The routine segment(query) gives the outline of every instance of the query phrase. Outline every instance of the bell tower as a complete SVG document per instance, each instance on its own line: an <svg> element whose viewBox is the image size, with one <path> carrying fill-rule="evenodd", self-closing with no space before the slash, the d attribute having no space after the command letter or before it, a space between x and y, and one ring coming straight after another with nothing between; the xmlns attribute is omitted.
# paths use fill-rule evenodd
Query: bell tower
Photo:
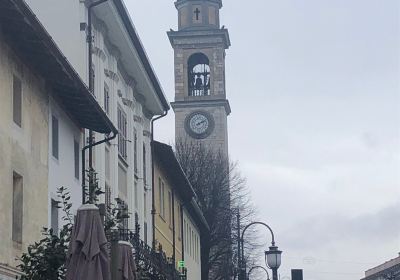
<svg viewBox="0 0 400 280"><path fill-rule="evenodd" d="M231 113L229 102L226 97L225 76L225 52L230 46L230 42L228 30L220 26L219 12L222 7L222 0L178 0L174 3L178 11L178 31L169 31L168 36L174 50L175 88L175 101L171 105L175 113L175 128L176 140L185 139L192 141L200 141L217 149L221 149L228 156L227 116Z"/></svg>

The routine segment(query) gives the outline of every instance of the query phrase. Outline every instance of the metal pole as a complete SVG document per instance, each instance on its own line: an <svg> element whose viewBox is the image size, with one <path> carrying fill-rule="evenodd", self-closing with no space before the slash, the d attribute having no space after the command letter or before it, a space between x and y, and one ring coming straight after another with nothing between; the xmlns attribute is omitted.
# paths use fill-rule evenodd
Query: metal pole
<svg viewBox="0 0 400 280"><path fill-rule="evenodd" d="M272 270L273 276L273 280L278 280L278 276L277 269L275 268L273 269Z"/></svg>
<svg viewBox="0 0 400 280"><path fill-rule="evenodd" d="M241 249L240 232L240 213L238 209L237 218L237 235L238 233L237 240L237 244L238 250L237 248L238 256L238 272L237 270L238 276L238 280L241 280L241 271L242 267L241 260Z"/></svg>
<svg viewBox="0 0 400 280"><path fill-rule="evenodd" d="M156 213L155 202L155 192L156 188L155 183L155 165L154 144L154 122L166 116L168 112L169 111L165 111L161 116L156 117L151 120L151 144L150 142L151 148L151 161L152 191L152 197L151 195L152 203L151 209L152 227L152 247L154 251L156 249L155 230L155 217Z"/></svg>

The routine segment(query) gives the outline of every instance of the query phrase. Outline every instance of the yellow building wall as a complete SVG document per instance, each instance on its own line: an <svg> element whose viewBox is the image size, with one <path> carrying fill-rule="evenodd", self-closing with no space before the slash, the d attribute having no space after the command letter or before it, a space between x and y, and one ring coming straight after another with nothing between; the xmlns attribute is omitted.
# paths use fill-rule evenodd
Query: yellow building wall
<svg viewBox="0 0 400 280"><path fill-rule="evenodd" d="M166 253L167 257L172 258L173 252L173 227L170 222L169 209L169 203L168 192L172 193L172 186L163 172L156 163L155 166L155 206L156 210L155 221L155 235L157 247L160 243L165 253ZM174 192L174 204L175 226L175 242L176 268L179 261L182 260L182 247L181 226L179 224L182 218L178 217L180 205L183 203L180 198L178 193ZM160 197L159 182L160 178L164 185L164 195L165 215L163 216L161 212Z"/></svg>
<svg viewBox="0 0 400 280"><path fill-rule="evenodd" d="M10 47L5 41L0 29L0 193L0 272L8 271L6 275L15 268L18 263L15 259L31 244L41 238L41 229L48 224L48 152L49 148L48 137L48 99L43 82L26 67L16 56ZM16 172L23 177L23 220L22 243L17 243L12 240L13 178L13 172ZM22 80L22 128L13 122L13 105L12 101L13 75L17 75Z"/></svg>

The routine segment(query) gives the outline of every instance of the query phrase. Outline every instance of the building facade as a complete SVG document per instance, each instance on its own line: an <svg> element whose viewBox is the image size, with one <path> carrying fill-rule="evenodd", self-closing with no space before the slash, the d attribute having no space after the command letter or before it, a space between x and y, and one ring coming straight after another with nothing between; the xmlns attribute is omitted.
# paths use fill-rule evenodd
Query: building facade
<svg viewBox="0 0 400 280"><path fill-rule="evenodd" d="M1 2L0 17L0 92L2 101L0 105L0 188L2 192L0 199L0 244L0 279L14 279L18 275L17 260L28 246L41 238L42 229L52 223L56 229L59 219L51 215L51 201L47 195L66 182L61 178L51 178L57 164L66 173L71 172L72 179L76 168L76 150L81 148L81 128L89 128L95 131L106 133L116 130L81 80L34 15L23 1L9 0ZM71 143L60 142L60 135L66 141ZM79 106L83 106L83 110L75 110Z"/></svg>
<svg viewBox="0 0 400 280"><path fill-rule="evenodd" d="M400 278L400 252L398 257L390 260L378 266L365 271L365 277L361 280L399 280Z"/></svg>
<svg viewBox="0 0 400 280"><path fill-rule="evenodd" d="M227 117L231 111L226 95L225 72L225 63L226 49L230 47L230 42L228 30L220 26L219 12L222 7L222 0L179 0L174 3L178 11L178 31L167 32L174 51L175 75L175 101L171 104L175 114L176 141L202 141L228 155L228 129Z"/></svg>
<svg viewBox="0 0 400 280"><path fill-rule="evenodd" d="M153 146L155 169L155 178L158 185L155 192L156 209L155 225L154 229L155 239L157 243L180 271L186 270L187 275L187 279L196 280L201 280L201 236L208 234L209 230L208 225L196 201L196 195L176 158L171 146L155 141L154 140Z"/></svg>
<svg viewBox="0 0 400 280"><path fill-rule="evenodd" d="M154 116L161 115L169 110L169 105L144 50L134 26L124 5L121 0L110 0L92 8L93 61L91 66L94 74L93 93L99 104L118 130L118 137L104 145L94 147L93 165L105 194L100 200L108 206L117 204L116 199L131 213L131 217L125 227L134 228L134 216L138 217L141 230L140 234L148 244L152 244L152 222L151 209L152 203L151 152L151 121ZM28 0L29 4L38 17L43 23L82 78L88 84L88 46L87 41L88 15L88 6L94 1L57 1L56 5L53 0L46 0L40 1ZM105 139L103 134L95 134L95 141Z"/></svg>

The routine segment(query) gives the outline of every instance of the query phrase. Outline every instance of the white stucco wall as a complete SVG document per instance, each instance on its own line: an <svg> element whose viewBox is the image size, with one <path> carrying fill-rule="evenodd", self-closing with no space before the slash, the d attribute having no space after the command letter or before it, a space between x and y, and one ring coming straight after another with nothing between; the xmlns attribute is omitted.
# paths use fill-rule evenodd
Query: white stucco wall
<svg viewBox="0 0 400 280"><path fill-rule="evenodd" d="M183 214L183 222L184 236L183 234L184 242L184 255L185 265L187 269L187 279L194 280L201 280L201 260L200 253L201 255L200 240L200 232L198 228L193 221L186 209L184 209Z"/></svg>
<svg viewBox="0 0 400 280"><path fill-rule="evenodd" d="M147 241L150 246L152 236L151 232L152 228L151 209L151 167L150 144L150 119L145 116L142 109L142 104L134 97L133 90L129 83L121 72L118 66L118 53L107 47L104 41L104 32L98 28L94 28L95 40L94 46L102 52L96 52L93 57L93 62L95 70L95 97L104 109L104 86L107 85L109 92L109 117L118 129L118 108L121 108L126 115L127 119L127 160L121 159L118 153L118 139L111 140L110 145L100 145L95 148L95 161L94 166L98 174L100 186L105 186L105 149L110 150L110 168L111 170L110 179L112 202L115 203L115 198L123 198L128 205L131 218L129 220L129 228L134 229L134 217L137 212L141 229L140 235L144 241L144 223L147 222ZM127 173L127 197L122 197L119 191L118 170L119 165L123 166ZM137 174L134 173L135 168L134 159L134 130L137 134ZM146 175L147 186L144 185L143 162L143 143L146 147ZM128 106L124 104L122 98L133 101L133 106ZM135 199L134 185L135 179L137 183L137 199ZM96 140L104 139L102 135L96 133ZM146 203L144 201L144 194L146 191ZM102 196L100 201L104 201L104 196ZM119 96L118 91L123 96ZM144 208L146 204L146 212ZM136 206L135 201L138 202Z"/></svg>
<svg viewBox="0 0 400 280"><path fill-rule="evenodd" d="M84 1L76 0L25 0L47 31L51 36L67 59L72 65L84 81L87 81L87 53L86 32L80 30L80 22L86 22L86 10Z"/></svg>
<svg viewBox="0 0 400 280"><path fill-rule="evenodd" d="M61 187L66 187L68 192L70 192L72 205L71 211L74 215L77 209L82 203L81 172L81 168L79 168L79 180L75 176L74 142L75 139L79 144L79 151L81 151L82 145L82 135L78 126L74 123L70 119L57 103L52 100L50 101L49 120L49 130L48 134L49 140L49 151L48 155L49 167L49 188L48 205L49 209L48 220L49 227L51 224L51 199L57 200L61 200L57 195L57 189ZM57 160L53 155L52 150L52 118L53 114L58 120L59 132L59 155ZM60 228L64 223L62 220L63 213L62 209L59 209L59 222ZM81 167L81 152L79 152L79 167Z"/></svg>

